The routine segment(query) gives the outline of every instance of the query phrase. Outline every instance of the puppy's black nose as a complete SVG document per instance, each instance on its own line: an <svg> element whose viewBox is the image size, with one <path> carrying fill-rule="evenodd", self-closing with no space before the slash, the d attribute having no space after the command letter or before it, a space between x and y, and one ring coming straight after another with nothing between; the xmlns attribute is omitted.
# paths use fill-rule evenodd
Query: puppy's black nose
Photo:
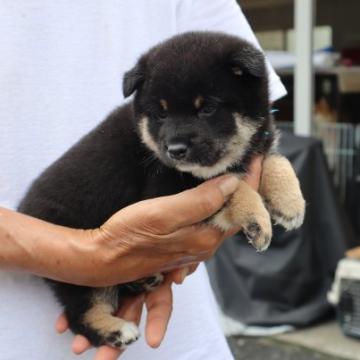
<svg viewBox="0 0 360 360"><path fill-rule="evenodd" d="M182 143L174 143L167 146L167 155L172 159L176 160L180 160L184 158L187 154L188 150L188 146L186 144Z"/></svg>

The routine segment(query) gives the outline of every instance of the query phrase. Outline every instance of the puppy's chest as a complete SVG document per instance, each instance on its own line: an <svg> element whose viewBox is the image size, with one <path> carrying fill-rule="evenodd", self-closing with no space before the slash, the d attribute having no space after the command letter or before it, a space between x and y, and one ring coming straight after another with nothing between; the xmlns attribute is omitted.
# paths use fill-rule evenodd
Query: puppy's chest
<svg viewBox="0 0 360 360"><path fill-rule="evenodd" d="M180 192L194 187L198 185L203 182L203 180L198 179L187 173L180 172L174 169L168 168L162 165L155 168L146 169L145 178L142 194L142 199L147 199L162 196L170 195L175 194Z"/></svg>

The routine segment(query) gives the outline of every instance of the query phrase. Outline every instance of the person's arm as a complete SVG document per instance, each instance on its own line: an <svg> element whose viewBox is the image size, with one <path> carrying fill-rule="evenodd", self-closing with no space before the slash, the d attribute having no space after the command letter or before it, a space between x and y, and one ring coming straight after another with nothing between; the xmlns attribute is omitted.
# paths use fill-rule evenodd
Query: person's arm
<svg viewBox="0 0 360 360"><path fill-rule="evenodd" d="M156 272L169 270L206 259L213 253L222 240L223 234L217 229L207 226L194 226L220 209L228 197L235 191L238 181L233 177L225 176L204 183L196 188L174 195L143 201L122 209L113 216L100 229L78 230L52 224L0 207L0 269L19 269L60 281L91 286L107 286L135 280Z"/></svg>
<svg viewBox="0 0 360 360"><path fill-rule="evenodd" d="M22 270L31 272L38 275L64 280L67 274L63 274L68 262L71 262L73 257L79 256L84 252L85 244L90 251L92 243L84 243L85 231L73 229L52 224L17 212L4 208L0 207L0 268L6 270ZM70 258L63 256L72 253Z"/></svg>

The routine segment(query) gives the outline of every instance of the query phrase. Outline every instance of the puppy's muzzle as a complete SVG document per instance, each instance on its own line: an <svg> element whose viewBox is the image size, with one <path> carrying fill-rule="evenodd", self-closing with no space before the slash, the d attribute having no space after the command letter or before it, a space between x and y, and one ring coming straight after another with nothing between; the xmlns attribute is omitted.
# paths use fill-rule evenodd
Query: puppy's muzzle
<svg viewBox="0 0 360 360"><path fill-rule="evenodd" d="M189 151L189 147L187 144L183 143L172 143L166 146L166 153L169 158L173 160L184 160L187 156Z"/></svg>

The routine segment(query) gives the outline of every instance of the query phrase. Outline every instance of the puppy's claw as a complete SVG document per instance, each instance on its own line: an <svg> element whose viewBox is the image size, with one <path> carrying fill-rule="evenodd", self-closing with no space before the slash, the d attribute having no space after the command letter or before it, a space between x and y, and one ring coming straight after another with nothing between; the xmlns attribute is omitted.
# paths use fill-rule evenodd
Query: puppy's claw
<svg viewBox="0 0 360 360"><path fill-rule="evenodd" d="M126 346L136 341L140 337L140 333L135 323L126 321L121 328L121 330L111 332L108 336L105 337L105 343L113 347L124 349L126 348Z"/></svg>
<svg viewBox="0 0 360 360"><path fill-rule="evenodd" d="M245 226L243 230L244 233L247 238L249 243L255 248L257 252L262 252L266 250L269 246L271 242L272 233L271 232L271 227L270 225L263 228L256 222L250 222L249 225ZM267 230L264 229L267 228Z"/></svg>

